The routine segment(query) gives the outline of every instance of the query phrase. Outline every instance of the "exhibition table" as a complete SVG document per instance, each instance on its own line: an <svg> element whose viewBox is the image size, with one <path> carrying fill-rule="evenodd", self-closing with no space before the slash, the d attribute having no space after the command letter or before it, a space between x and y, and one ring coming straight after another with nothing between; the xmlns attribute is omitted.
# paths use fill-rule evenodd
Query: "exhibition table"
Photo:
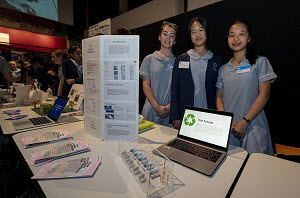
<svg viewBox="0 0 300 198"><path fill-rule="evenodd" d="M275 198L289 197L290 198L298 198L300 195L300 164L298 163L271 156L258 153L253 153L255 154L251 154L241 175L232 193L232 197L237 198L241 197L246 198L251 198L253 197L258 198L262 197Z"/></svg>
<svg viewBox="0 0 300 198"><path fill-rule="evenodd" d="M89 197L138 197L146 197L139 185L129 171L121 158L118 154L118 143L103 141L85 133L83 121L74 123L61 125L45 129L40 129L24 133L20 133L13 135L13 139L24 158L28 159L32 153L43 150L49 149L66 143L66 141L27 149L24 149L20 140L25 137L40 134L48 130L59 129L65 129L73 135L74 140L80 140L89 144L91 152L80 154L56 161L62 161L68 159L74 159L86 156L102 155L102 163L99 167L95 175L91 178L60 179L52 180L37 180L40 186L45 195L49 198L63 197L65 198L70 197L74 198ZM209 177L174 162L174 173L177 178L186 185L165 197L225 197L231 186L243 163L247 156L247 152L244 149L230 146L228 155L213 176ZM147 140L153 147L157 147L163 143L177 136L177 130L155 124L154 128L139 135ZM28 165L33 174L37 173L41 167L35 167L28 163Z"/></svg>
<svg viewBox="0 0 300 198"><path fill-rule="evenodd" d="M4 111L11 110L21 110L20 115L28 115L26 118L40 117L40 115L35 112L32 110L30 110L34 107L30 106L17 106L19 107L5 108L1 108L0 111L0 125L2 129L3 134L5 135L9 135L22 132L34 130L41 128L46 128L57 125L66 124L63 122L58 122L51 125L48 125L38 126L34 128L30 128L16 131L13 125L12 120L6 120L4 119L11 117L6 114L3 114ZM66 122L70 113L62 113L61 117L66 117L65 120ZM80 120L81 121L83 121L83 116L73 116L76 118Z"/></svg>

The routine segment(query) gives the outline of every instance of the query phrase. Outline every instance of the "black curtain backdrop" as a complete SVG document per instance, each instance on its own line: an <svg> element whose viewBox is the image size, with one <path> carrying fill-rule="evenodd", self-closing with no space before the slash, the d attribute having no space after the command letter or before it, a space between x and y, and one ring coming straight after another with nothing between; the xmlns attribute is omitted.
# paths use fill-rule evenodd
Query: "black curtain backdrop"
<svg viewBox="0 0 300 198"><path fill-rule="evenodd" d="M187 37L187 25L192 18L198 16L203 17L208 22L209 34L208 49L222 57L224 62L228 62L231 57L228 57L227 38L228 29L234 20L241 19L245 19L251 23L253 30L253 44L259 55L267 57L278 77L272 85L270 99L265 108L273 141L273 143L278 143L298 147L300 147L299 139L295 137L300 131L298 124L300 117L297 112L300 112L300 108L297 102L297 90L299 90L297 82L300 77L300 65L296 58L299 52L300 34L300 28L299 24L300 14L300 5L298 0L226 0L195 10L165 20L175 23L179 26L179 32L178 41L173 51L176 56L180 55L190 49ZM139 28L132 30L134 34L140 35L140 61L142 62L145 56L159 49L158 35L158 31L162 21L161 21ZM145 98L140 81L140 112L144 104Z"/></svg>

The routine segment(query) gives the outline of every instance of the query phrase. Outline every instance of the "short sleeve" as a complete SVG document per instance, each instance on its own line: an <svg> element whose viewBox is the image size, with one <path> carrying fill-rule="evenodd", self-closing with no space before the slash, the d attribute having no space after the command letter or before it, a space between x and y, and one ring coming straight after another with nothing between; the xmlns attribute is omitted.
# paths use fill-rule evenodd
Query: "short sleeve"
<svg viewBox="0 0 300 198"><path fill-rule="evenodd" d="M266 57L259 57L256 64L257 64L258 74L259 83L265 82L266 81L271 80L271 82L274 82L277 77L277 76L274 72L272 67L269 61Z"/></svg>
<svg viewBox="0 0 300 198"><path fill-rule="evenodd" d="M4 59L6 58L0 57L0 71L2 74L6 73L11 72L11 69L8 64L6 60Z"/></svg>
<svg viewBox="0 0 300 198"><path fill-rule="evenodd" d="M223 89L222 74L224 67L224 65L219 69L218 74L216 85L217 88L222 89Z"/></svg>
<svg viewBox="0 0 300 198"><path fill-rule="evenodd" d="M150 79L150 68L151 56L149 55L145 57L141 65L139 73L140 76L145 77L149 79Z"/></svg>

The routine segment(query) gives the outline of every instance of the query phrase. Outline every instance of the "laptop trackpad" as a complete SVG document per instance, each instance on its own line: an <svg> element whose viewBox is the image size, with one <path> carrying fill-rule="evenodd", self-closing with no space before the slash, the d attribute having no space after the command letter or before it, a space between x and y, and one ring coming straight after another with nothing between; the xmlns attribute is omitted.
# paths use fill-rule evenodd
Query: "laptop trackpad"
<svg viewBox="0 0 300 198"><path fill-rule="evenodd" d="M65 123L76 122L80 121L80 120L72 116L60 116L60 117L57 122L58 123Z"/></svg>
<svg viewBox="0 0 300 198"><path fill-rule="evenodd" d="M191 154L178 150L175 151L168 157L172 160L176 161L185 165L189 165L189 166L193 164L196 160L195 156Z"/></svg>

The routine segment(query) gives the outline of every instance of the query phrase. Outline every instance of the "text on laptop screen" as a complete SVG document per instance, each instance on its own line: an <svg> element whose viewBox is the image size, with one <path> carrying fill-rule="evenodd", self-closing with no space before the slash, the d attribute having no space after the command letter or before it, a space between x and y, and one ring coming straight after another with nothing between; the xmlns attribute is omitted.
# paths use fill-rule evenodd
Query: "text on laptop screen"
<svg viewBox="0 0 300 198"><path fill-rule="evenodd" d="M231 122L231 117L229 116L216 114L194 110L186 109L184 115L179 133L181 135L188 137L206 142L226 148L227 144L229 135Z"/></svg>
<svg viewBox="0 0 300 198"><path fill-rule="evenodd" d="M57 98L51 110L50 111L50 117L54 118L56 120L59 118L64 108L68 101L69 100L67 100L63 98Z"/></svg>

